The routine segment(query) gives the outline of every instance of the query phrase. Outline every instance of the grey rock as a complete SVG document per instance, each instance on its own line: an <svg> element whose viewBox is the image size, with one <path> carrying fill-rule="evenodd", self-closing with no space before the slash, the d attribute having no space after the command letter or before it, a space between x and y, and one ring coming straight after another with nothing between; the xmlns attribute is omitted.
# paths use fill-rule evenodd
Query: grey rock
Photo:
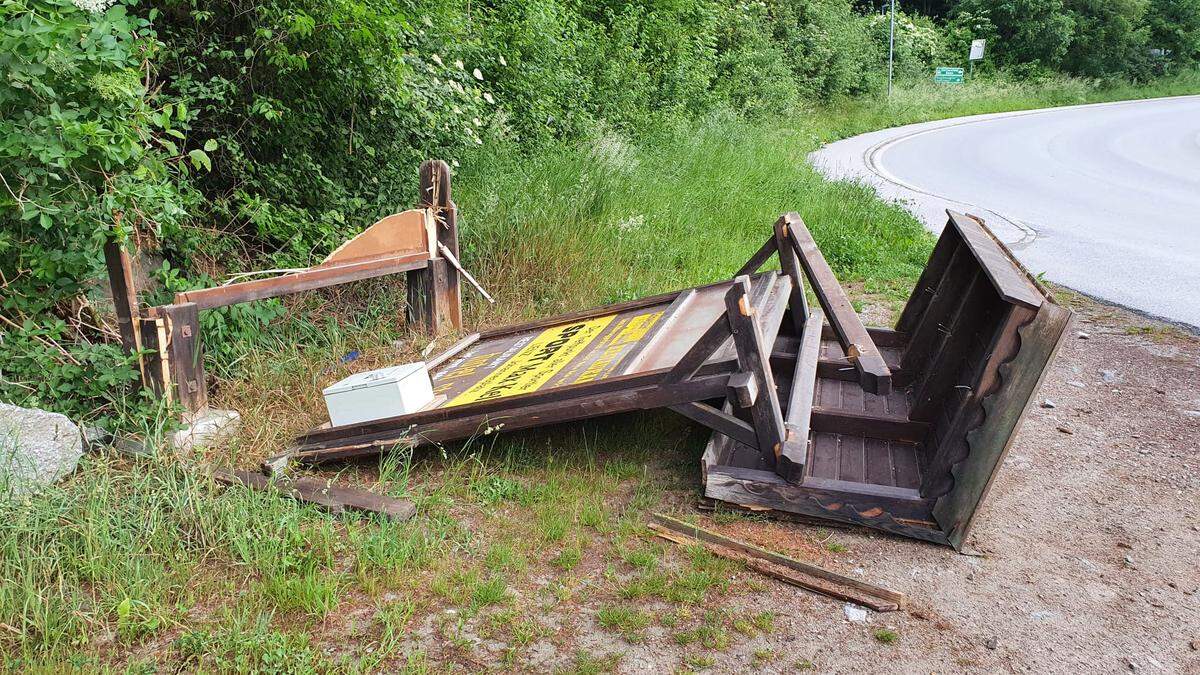
<svg viewBox="0 0 1200 675"><path fill-rule="evenodd" d="M1089 333L1083 332L1078 332L1077 335L1078 339L1084 340L1088 340L1091 337Z"/></svg>
<svg viewBox="0 0 1200 675"><path fill-rule="evenodd" d="M241 418L238 411L207 409L185 418L186 427L176 432L172 438L172 444L177 451L185 452L200 447L216 447L228 440L239 430Z"/></svg>
<svg viewBox="0 0 1200 675"><path fill-rule="evenodd" d="M78 426L61 414L0 403L0 497L25 495L54 482L74 471L83 452L83 436Z"/></svg>
<svg viewBox="0 0 1200 675"><path fill-rule="evenodd" d="M984 645L987 649L992 650L997 649L998 645L998 639L995 635L985 640Z"/></svg>
<svg viewBox="0 0 1200 675"><path fill-rule="evenodd" d="M1082 388L1086 388L1086 383L1079 381L1069 381L1066 383L1070 386L1082 389Z"/></svg>
<svg viewBox="0 0 1200 675"><path fill-rule="evenodd" d="M1056 404L1050 399L1045 399L1041 404L1041 408L1052 409L1056 408Z"/></svg>
<svg viewBox="0 0 1200 675"><path fill-rule="evenodd" d="M1118 382L1122 379L1120 377L1115 371L1109 370L1098 370L1099 373L1103 382L1110 384Z"/></svg>
<svg viewBox="0 0 1200 675"><path fill-rule="evenodd" d="M1200 410L1183 410L1182 413L1185 417L1200 418Z"/></svg>

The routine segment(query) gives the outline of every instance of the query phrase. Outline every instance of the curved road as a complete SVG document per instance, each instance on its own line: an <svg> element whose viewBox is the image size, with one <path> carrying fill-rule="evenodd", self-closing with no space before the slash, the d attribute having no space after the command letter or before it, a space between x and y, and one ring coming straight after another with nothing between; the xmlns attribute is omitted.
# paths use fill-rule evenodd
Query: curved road
<svg viewBox="0 0 1200 675"><path fill-rule="evenodd" d="M946 207L981 215L1032 272L1092 296L1200 329L1200 95L975 116L888 129L833 143L810 155L810 161L829 177L860 180L872 184L883 197L898 199L936 232L944 225Z"/></svg>

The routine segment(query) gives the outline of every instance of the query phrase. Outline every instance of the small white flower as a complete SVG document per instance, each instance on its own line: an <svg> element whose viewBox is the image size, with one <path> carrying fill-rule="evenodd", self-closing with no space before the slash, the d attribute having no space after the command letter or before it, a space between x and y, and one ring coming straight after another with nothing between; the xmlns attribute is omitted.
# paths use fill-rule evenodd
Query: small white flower
<svg viewBox="0 0 1200 675"><path fill-rule="evenodd" d="M508 65L503 55L499 55L499 62L502 66L506 66Z"/></svg>
<svg viewBox="0 0 1200 675"><path fill-rule="evenodd" d="M431 56L431 60L432 60L439 66L444 66L443 62L439 55L435 53Z"/></svg>
<svg viewBox="0 0 1200 675"><path fill-rule="evenodd" d="M461 61L460 59L455 61L455 67L459 69L460 70L465 70L465 66L462 60Z"/></svg>
<svg viewBox="0 0 1200 675"><path fill-rule="evenodd" d="M489 104L493 104L495 103L494 99L490 93L485 92L483 95L484 100L488 102Z"/></svg>
<svg viewBox="0 0 1200 675"><path fill-rule="evenodd" d="M451 81L451 87L460 93L464 93L464 88L459 82L455 81Z"/></svg>
<svg viewBox="0 0 1200 675"><path fill-rule="evenodd" d="M459 162L456 160L451 160L451 166L454 168L459 168Z"/></svg>
<svg viewBox="0 0 1200 675"><path fill-rule="evenodd" d="M94 13L104 13L109 7L115 3L115 0L72 0L76 7L82 10Z"/></svg>
<svg viewBox="0 0 1200 675"><path fill-rule="evenodd" d="M475 126L480 127L478 126L482 126L481 120L477 117L472 119Z"/></svg>
<svg viewBox="0 0 1200 675"><path fill-rule="evenodd" d="M476 79L480 81L484 79L480 69L476 68L475 68L472 73L475 78Z"/></svg>
<svg viewBox="0 0 1200 675"><path fill-rule="evenodd" d="M422 22L425 26L429 27L433 27L433 23L430 18L426 15L427 16L422 16Z"/></svg>
<svg viewBox="0 0 1200 675"><path fill-rule="evenodd" d="M630 216L630 217L618 223L618 229L624 232L640 229L645 224L645 217L641 214Z"/></svg>

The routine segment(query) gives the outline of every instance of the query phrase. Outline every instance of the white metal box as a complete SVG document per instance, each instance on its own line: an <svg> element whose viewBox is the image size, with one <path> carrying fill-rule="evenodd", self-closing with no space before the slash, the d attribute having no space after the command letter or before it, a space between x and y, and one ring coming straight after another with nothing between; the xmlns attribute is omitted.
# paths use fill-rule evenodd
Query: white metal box
<svg viewBox="0 0 1200 675"><path fill-rule="evenodd" d="M424 362L416 362L354 374L324 389L323 392L332 425L339 426L386 418L417 411L428 405L433 399L431 380Z"/></svg>

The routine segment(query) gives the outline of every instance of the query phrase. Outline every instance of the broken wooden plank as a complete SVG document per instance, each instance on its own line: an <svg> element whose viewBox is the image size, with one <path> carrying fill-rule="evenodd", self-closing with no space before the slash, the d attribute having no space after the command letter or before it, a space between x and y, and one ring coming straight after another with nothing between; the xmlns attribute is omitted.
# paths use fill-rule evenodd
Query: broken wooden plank
<svg viewBox="0 0 1200 675"><path fill-rule="evenodd" d="M746 445L755 446L758 441L754 428L744 421L724 411L700 402L689 402L672 406L671 410L717 432L728 436Z"/></svg>
<svg viewBox="0 0 1200 675"><path fill-rule="evenodd" d="M858 372L864 389L872 393L887 394L891 389L891 372L844 291L819 249L811 234L798 214L788 214L788 229L789 238L810 281L814 292L826 314L835 333L847 356Z"/></svg>
<svg viewBox="0 0 1200 675"><path fill-rule="evenodd" d="M176 304L195 303L200 311L246 302L394 274L409 270L423 269L429 266L429 255L425 251L408 254L389 256L352 263L317 267L281 276L177 293L175 297Z"/></svg>
<svg viewBox="0 0 1200 675"><path fill-rule="evenodd" d="M413 502L381 495L363 489L336 485L329 481L317 478L303 477L294 479L282 478L272 479L260 473L237 469L225 470L216 470L212 473L214 480L225 485L238 485L261 491L277 490L296 500L316 505L334 514L339 514L347 510L377 514L394 521L404 521L413 517L417 511Z"/></svg>
<svg viewBox="0 0 1200 675"><path fill-rule="evenodd" d="M907 600L904 594L827 570L818 566L800 561L684 522L656 512L653 516L651 528L659 537L685 545L701 544L717 555L742 562L754 570L785 582L839 599L856 603L880 612L900 610L906 607Z"/></svg>

